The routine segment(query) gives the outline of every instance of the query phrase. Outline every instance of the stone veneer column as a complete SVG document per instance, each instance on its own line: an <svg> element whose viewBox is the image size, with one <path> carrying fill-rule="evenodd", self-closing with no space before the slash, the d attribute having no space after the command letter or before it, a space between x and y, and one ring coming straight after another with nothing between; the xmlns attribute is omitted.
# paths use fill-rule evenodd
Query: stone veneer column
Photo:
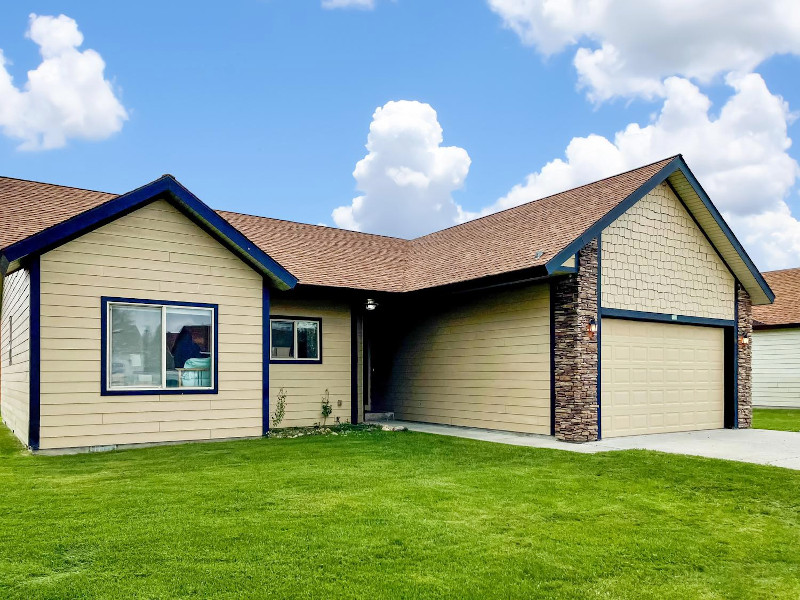
<svg viewBox="0 0 800 600"><path fill-rule="evenodd" d="M597 391L598 349L597 338L590 339L588 333L590 319L599 320L597 311L598 244L596 238L578 253L578 272L555 280L551 288L552 293L555 339L554 357L555 367L554 379L555 397L555 434L558 439L574 442L592 441L598 438L598 404Z"/></svg>
<svg viewBox="0 0 800 600"><path fill-rule="evenodd" d="M737 338L736 342L738 346L738 428L750 428L752 423L752 407L751 384L752 372L751 368L752 346L752 308L750 296L740 285L736 284L737 293L738 327L738 334L740 338L746 335L749 340L749 344L741 344Z"/></svg>

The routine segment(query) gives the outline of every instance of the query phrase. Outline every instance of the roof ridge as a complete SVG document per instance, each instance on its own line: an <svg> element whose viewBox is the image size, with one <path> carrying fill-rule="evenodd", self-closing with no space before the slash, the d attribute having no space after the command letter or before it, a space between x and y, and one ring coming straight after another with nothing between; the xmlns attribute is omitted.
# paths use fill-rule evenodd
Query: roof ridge
<svg viewBox="0 0 800 600"><path fill-rule="evenodd" d="M637 167L577 186L559 191L518 205L512 206L502 210L494 212L460 223L411 239L410 241L415 242L430 236L462 226L470 223L474 223L493 216L497 215L537 202L587 187L637 171L647 168L659 163L666 163L683 155L677 154L671 156Z"/></svg>
<svg viewBox="0 0 800 600"><path fill-rule="evenodd" d="M781 273L791 271L796 271L800 272L800 266L796 267L791 267L782 269L778 269L770 271L762 271L763 276L764 275L769 275L777 273Z"/></svg>
<svg viewBox="0 0 800 600"><path fill-rule="evenodd" d="M409 242L413 240L406 238L399 237L347 229L339 227L319 224L315 224L292 220L253 214L227 210L215 209L219 213L225 213L253 218L264 219L286 223L331 230L361 235L377 237L404 242Z"/></svg>
<svg viewBox="0 0 800 600"><path fill-rule="evenodd" d="M4 179L18 181L40 185L44 185L79 191L85 191L94 193L98 193L115 196L122 195L117 193L87 188L77 187L54 183L46 182L23 178L0 175L0 179Z"/></svg>

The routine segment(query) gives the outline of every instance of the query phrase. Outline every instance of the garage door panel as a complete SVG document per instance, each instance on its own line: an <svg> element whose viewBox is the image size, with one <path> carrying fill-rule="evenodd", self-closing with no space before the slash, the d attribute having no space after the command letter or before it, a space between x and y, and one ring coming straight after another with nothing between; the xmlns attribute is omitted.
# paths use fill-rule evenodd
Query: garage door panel
<svg viewBox="0 0 800 600"><path fill-rule="evenodd" d="M606 318L602 325L602 432L604 437L610 437L650 433L722 428L724 419L724 333L723 329L670 323L656 323Z"/></svg>

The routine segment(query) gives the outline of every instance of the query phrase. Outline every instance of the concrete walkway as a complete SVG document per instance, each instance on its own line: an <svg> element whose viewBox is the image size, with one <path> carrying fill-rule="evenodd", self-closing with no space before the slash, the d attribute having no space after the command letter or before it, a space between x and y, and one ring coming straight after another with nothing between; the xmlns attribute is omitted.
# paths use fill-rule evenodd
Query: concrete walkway
<svg viewBox="0 0 800 600"><path fill-rule="evenodd" d="M624 437L579 444L560 441L551 436L528 434L474 428L400 421L380 421L382 425L403 426L413 431L521 446L555 449L573 452L586 453L640 449L768 465L800 470L800 433L753 429L731 430L727 429Z"/></svg>

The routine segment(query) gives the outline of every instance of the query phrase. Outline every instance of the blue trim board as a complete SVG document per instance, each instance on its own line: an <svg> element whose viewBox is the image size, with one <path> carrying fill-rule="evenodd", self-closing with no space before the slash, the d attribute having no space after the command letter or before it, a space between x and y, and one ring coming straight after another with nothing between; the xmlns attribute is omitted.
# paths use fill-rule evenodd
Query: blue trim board
<svg viewBox="0 0 800 600"><path fill-rule="evenodd" d="M217 304L131 298L114 297L102 296L101 301L101 379L100 394L104 396L175 395L217 394L219 386L219 346L218 342L219 332L219 308ZM189 388L167 388L142 390L136 389L107 389L107 382L108 365L107 360L108 341L107 337L108 327L108 302L116 302L130 304L146 304L195 308L208 308L213 309L214 330L213 349L214 380L212 388L195 389Z"/></svg>
<svg viewBox="0 0 800 600"><path fill-rule="evenodd" d="M598 234L597 239L597 313L596 321L597 327L596 337L597 351L597 376L596 391L597 413L597 424L598 440L602 439L602 421L601 392L602 388L601 383L601 365L602 361L601 344L602 316L602 303L601 299L602 285L602 271L601 234Z"/></svg>
<svg viewBox="0 0 800 600"><path fill-rule="evenodd" d="M292 289L298 280L239 231L195 196L170 175L166 175L137 189L117 197L83 213L9 246L4 253L5 260L11 263L31 255L43 253L159 199L167 200L225 245L245 257L252 266L271 280L279 289Z"/></svg>
<svg viewBox="0 0 800 600"><path fill-rule="evenodd" d="M603 307L601 310L601 315L606 317L613 318L671 323L693 325L717 327L729 327L734 325L735 321L730 320L698 317L689 316L620 309L608 308Z"/></svg>
<svg viewBox="0 0 800 600"><path fill-rule="evenodd" d="M270 402L269 398L270 386L270 302L270 292L266 280L262 287L262 435L267 435L269 431L269 420Z"/></svg>
<svg viewBox="0 0 800 600"><path fill-rule="evenodd" d="M40 413L41 359L41 286L40 263L39 256L34 256L29 265L30 286L29 347L29 415L28 446L33 450L38 450L40 443Z"/></svg>
<svg viewBox="0 0 800 600"><path fill-rule="evenodd" d="M322 364L323 360L323 331L322 318L316 317L279 315L269 315L268 322L269 327L266 345L269 359L271 364ZM318 359L279 359L271 358L271 325L269 324L273 320L302 321L312 321L318 323L319 341L319 355Z"/></svg>

